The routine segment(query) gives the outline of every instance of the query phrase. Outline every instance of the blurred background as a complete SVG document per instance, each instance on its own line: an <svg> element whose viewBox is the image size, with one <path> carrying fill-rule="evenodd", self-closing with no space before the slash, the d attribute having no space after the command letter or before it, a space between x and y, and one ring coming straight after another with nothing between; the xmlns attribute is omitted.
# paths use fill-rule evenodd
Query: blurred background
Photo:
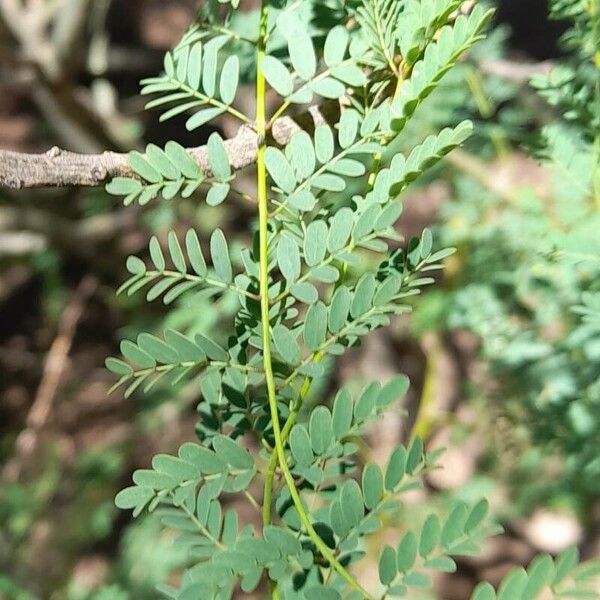
<svg viewBox="0 0 600 600"><path fill-rule="evenodd" d="M563 109L550 107L529 82L566 58L559 40L568 24L548 19L546 0L501 0L491 34L445 81L411 124L422 134L470 117L477 123L474 139L408 193L399 231L408 239L430 226L440 246L458 247L440 281L414 303L414 311L339 360L313 393L326 394L350 378L355 385L405 371L413 381L403 417L385 419L369 437L374 458L382 457L414 429L433 447L447 447L441 465L402 515L462 499L470 501L486 495L506 533L488 543L482 556L460 562L458 572L437 581L439 598L463 600L481 577L496 581L514 564L526 564L538 551L554 553L576 544L585 558L600 554L600 251L598 206L585 187L592 163L576 143L587 135L570 122L569 135L549 137L540 152L541 128L561 120ZM135 520L113 506L114 495L129 483L132 470L148 465L155 452L171 452L195 435L198 387L156 388L151 394L124 399L120 392L106 395L114 380L104 368L104 357L117 353L120 339L170 326L217 335L229 325L236 303L184 299L167 315L164 305L114 294L126 277L125 257L145 250L150 234L163 235L169 228L195 226L204 237L218 225L240 240L249 240L248 215L236 202L210 208L194 199L125 208L102 189L50 189L13 192L0 189L0 600L136 600L156 598L155 583L177 578L177 568L186 562L153 517ZM183 118L160 124L138 94L139 80L161 72L163 53L175 44L195 17L198 0L0 0L0 148L30 152L45 151L54 145L81 152L124 151L174 139L185 145L202 145L212 130L185 131ZM224 120L218 124L224 137L235 134L234 124ZM239 94L241 108L252 112L252 95ZM241 1L243 10L255 10L254 0Z"/></svg>

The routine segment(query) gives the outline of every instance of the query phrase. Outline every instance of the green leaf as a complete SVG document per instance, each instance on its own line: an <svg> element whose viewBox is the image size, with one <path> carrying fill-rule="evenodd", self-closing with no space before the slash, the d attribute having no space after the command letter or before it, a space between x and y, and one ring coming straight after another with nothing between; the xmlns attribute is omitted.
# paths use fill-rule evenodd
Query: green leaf
<svg viewBox="0 0 600 600"><path fill-rule="evenodd" d="M315 93L325 98L332 99L336 99L344 95L346 89L343 83L340 82L333 78L327 77L327 78L316 80L310 84L310 89Z"/></svg>
<svg viewBox="0 0 600 600"><path fill-rule="evenodd" d="M186 265L185 258L182 251L177 237L174 231L169 231L168 236L168 246L171 259L176 269L181 273L186 273Z"/></svg>
<svg viewBox="0 0 600 600"><path fill-rule="evenodd" d="M287 235L282 235L277 246L277 263L282 274L288 282L288 284L294 283L300 275L301 271L301 265L300 252L296 241Z"/></svg>
<svg viewBox="0 0 600 600"><path fill-rule="evenodd" d="M169 476L163 473L159 473L150 469L146 469L144 470L136 470L133 474L133 480L136 485L146 487L150 487L156 490L172 489L177 486L177 482Z"/></svg>
<svg viewBox="0 0 600 600"><path fill-rule="evenodd" d="M189 110L203 105L202 100L195 100L180 104L179 103L170 109L162 113L159 119L160 122L164 122L189 111ZM165 98L149 102L146 106L148 109L157 105L161 105L165 104Z"/></svg>
<svg viewBox="0 0 600 600"><path fill-rule="evenodd" d="M194 465L202 473L208 475L222 473L226 471L226 464L212 451L207 448L191 443L185 443L180 448L178 453L180 458Z"/></svg>
<svg viewBox="0 0 600 600"><path fill-rule="evenodd" d="M344 26L338 25L329 32L326 38L324 49L324 59L327 66L332 67L342 62L344 58L349 42L349 36L348 32Z"/></svg>
<svg viewBox="0 0 600 600"><path fill-rule="evenodd" d="M377 405L380 409L388 407L395 401L405 395L410 385L410 380L406 375L402 374L394 377L384 385L377 399Z"/></svg>
<svg viewBox="0 0 600 600"><path fill-rule="evenodd" d="M379 285L373 299L374 306L379 306L384 305L392 301L392 300L400 291L402 280L399 275L392 275Z"/></svg>
<svg viewBox="0 0 600 600"><path fill-rule="evenodd" d="M252 469L254 465L254 462L252 457L247 450L238 445L235 441L222 435L218 435L213 438L213 446L218 457L226 461L231 466L238 469L247 470Z"/></svg>
<svg viewBox="0 0 600 600"><path fill-rule="evenodd" d="M413 566L417 556L417 539L413 532L407 531L398 545L397 554L397 568L400 573L407 573Z"/></svg>
<svg viewBox="0 0 600 600"><path fill-rule="evenodd" d="M221 528L222 524L222 509L221 505L217 500L213 500L210 504L207 521L207 528L209 532L215 537L220 537Z"/></svg>
<svg viewBox="0 0 600 600"><path fill-rule="evenodd" d="M324 283L332 283L336 282L339 278L339 273L338 269L332 266L323 265L313 268L311 271L311 275L313 279Z"/></svg>
<svg viewBox="0 0 600 600"><path fill-rule="evenodd" d="M159 242L156 236L152 236L150 240L149 247L150 256L153 263L158 271L164 271L166 266L165 259Z"/></svg>
<svg viewBox="0 0 600 600"><path fill-rule="evenodd" d="M554 574L554 565L550 556L546 555L542 555L535 558L533 562L529 566L527 570L528 576L528 582L522 595L522 599L537 598L547 584L551 584Z"/></svg>
<svg viewBox="0 0 600 600"><path fill-rule="evenodd" d="M339 592L332 588L322 585L312 586L306 589L303 593L305 600L313 600L317 598L320 600L341 600L341 596Z"/></svg>
<svg viewBox="0 0 600 600"><path fill-rule="evenodd" d="M181 361L201 362L205 361L206 356L202 349L199 347L192 341L177 331L168 328L165 332L165 341L176 350Z"/></svg>
<svg viewBox="0 0 600 600"><path fill-rule="evenodd" d="M319 301L309 307L306 315L303 334L305 343L309 350L314 351L318 350L325 340L327 332L327 310L324 304Z"/></svg>
<svg viewBox="0 0 600 600"><path fill-rule="evenodd" d="M290 293L297 299L302 302L306 304L311 304L317 301L319 297L318 292L314 285L310 283L306 282L296 284L292 285L290 289Z"/></svg>
<svg viewBox="0 0 600 600"><path fill-rule="evenodd" d="M169 141L165 146L166 154L182 173L187 178L191 179L204 180L204 174L199 166L181 145L173 141Z"/></svg>
<svg viewBox="0 0 600 600"><path fill-rule="evenodd" d="M408 455L406 461L406 472L409 474L413 474L417 468L423 461L423 443L422 438L416 437L412 442L408 451Z"/></svg>
<svg viewBox="0 0 600 600"><path fill-rule="evenodd" d="M346 522L342 513L341 506L338 501L335 501L330 504L329 517L330 522L333 530L335 534L342 538L346 537L346 536L350 530L350 526Z"/></svg>
<svg viewBox="0 0 600 600"><path fill-rule="evenodd" d="M419 546L419 555L423 558L427 558L439 543L441 534L441 527L439 519L436 515L429 515L425 522L421 531Z"/></svg>
<svg viewBox="0 0 600 600"><path fill-rule="evenodd" d="M152 357L129 340L123 340L120 345L120 349L123 356L133 363L144 369L149 368L153 368L156 366L156 362Z"/></svg>
<svg viewBox="0 0 600 600"><path fill-rule="evenodd" d="M219 205L225 200L231 189L229 183L220 183L212 186L209 190L206 197L206 201L207 205L214 207Z"/></svg>
<svg viewBox="0 0 600 600"><path fill-rule="evenodd" d="M186 128L188 131L192 131L197 128L202 126L225 112L225 109L220 107L210 107L198 111L186 121Z"/></svg>
<svg viewBox="0 0 600 600"><path fill-rule="evenodd" d="M338 140L341 148L346 149L353 143L357 136L359 124L359 115L354 109L347 109L342 113L339 124Z"/></svg>
<svg viewBox="0 0 600 600"><path fill-rule="evenodd" d="M165 152L157 146L153 144L148 144L146 148L146 158L153 168L157 170L165 179L175 180L181 177L181 173L179 170L171 161Z"/></svg>
<svg viewBox="0 0 600 600"><path fill-rule="evenodd" d="M380 209L378 205L371 205L365 209L355 221L355 225L353 231L352 236L354 240L361 240L373 231L378 217L380 213Z"/></svg>
<svg viewBox="0 0 600 600"><path fill-rule="evenodd" d="M186 481L195 480L199 474L198 469L193 465L179 458L165 454L158 454L153 457L152 462L153 469L161 473L165 473L180 483Z"/></svg>
<svg viewBox="0 0 600 600"><path fill-rule="evenodd" d="M287 160L283 152L270 146L265 150L265 163L270 176L278 187L285 192L291 193L296 186L296 180L291 166Z"/></svg>
<svg viewBox="0 0 600 600"><path fill-rule="evenodd" d="M219 345L209 338L201 334L196 334L194 340L197 345L203 350L208 358L212 360L225 362L229 360L229 356L225 350Z"/></svg>
<svg viewBox="0 0 600 600"><path fill-rule="evenodd" d="M442 529L441 538L441 542L444 548L450 548L455 541L463 534L465 525L468 515L465 505L461 503L456 506L451 512L446 521Z"/></svg>
<svg viewBox="0 0 600 600"><path fill-rule="evenodd" d="M362 393L354 408L354 419L357 423L361 423L367 419L371 415L375 408L376 399L380 389L380 385L376 382L373 382L367 386Z"/></svg>
<svg viewBox="0 0 600 600"><path fill-rule="evenodd" d="M225 104L231 104L235 98L239 81L239 58L235 55L227 57L222 69L220 79L220 94L221 98Z"/></svg>
<svg viewBox="0 0 600 600"><path fill-rule="evenodd" d="M333 333L337 333L342 330L347 320L352 300L352 296L349 289L343 285L337 289L333 295L329 311L328 323L330 331Z"/></svg>
<svg viewBox="0 0 600 600"><path fill-rule="evenodd" d="M290 449L295 460L298 464L307 466L313 463L314 457L311 447L311 442L307 429L302 425L294 425L290 434Z"/></svg>
<svg viewBox="0 0 600 600"><path fill-rule="evenodd" d="M319 190L334 192L341 192L345 190L346 186L346 181L341 177L328 173L323 173L312 178L311 183L313 187Z"/></svg>
<svg viewBox="0 0 600 600"><path fill-rule="evenodd" d="M403 203L396 201L387 205L377 218L375 226L375 230L383 230L394 225L402 213L403 209Z"/></svg>
<svg viewBox="0 0 600 600"><path fill-rule="evenodd" d="M310 136L305 131L301 131L293 135L289 143L286 147L286 155L290 162L299 181L306 179L313 174L316 166L316 158L314 148Z"/></svg>
<svg viewBox="0 0 600 600"><path fill-rule="evenodd" d="M333 156L335 144L333 133L331 129L328 125L319 125L315 131L315 153L320 163L324 164L330 161Z"/></svg>
<svg viewBox="0 0 600 600"><path fill-rule="evenodd" d="M398 446L393 452L387 464L385 475L385 489L392 492L405 475L406 459L406 449L402 446Z"/></svg>
<svg viewBox="0 0 600 600"><path fill-rule="evenodd" d="M364 515L364 503L361 490L359 485L354 479L348 479L343 485L340 494L340 501L343 515L347 522L353 527L359 524Z"/></svg>
<svg viewBox="0 0 600 600"><path fill-rule="evenodd" d="M497 596L498 600L513 600L516 598L521 598L528 581L527 574L523 568L516 568L505 578L499 588Z"/></svg>
<svg viewBox="0 0 600 600"><path fill-rule="evenodd" d="M273 89L281 96L286 97L292 94L294 87L292 77L284 64L273 56L265 56L261 64L261 68L266 80Z"/></svg>
<svg viewBox="0 0 600 600"><path fill-rule="evenodd" d="M338 440L348 435L352 424L353 404L350 394L346 388L341 388L336 396L333 407L332 424L333 432Z"/></svg>
<svg viewBox="0 0 600 600"><path fill-rule="evenodd" d="M112 195L123 195L136 194L140 192L142 188L142 184L137 180L132 178L116 177L111 180L106 186L106 191Z"/></svg>
<svg viewBox="0 0 600 600"><path fill-rule="evenodd" d="M396 567L396 554L393 548L389 546L385 546L381 554L378 565L379 579L383 585L389 585L395 578L397 574Z"/></svg>
<svg viewBox="0 0 600 600"><path fill-rule="evenodd" d="M312 412L309 423L309 431L312 448L316 455L322 455L329 447L333 439L332 420L331 414L328 408L323 406L317 406Z"/></svg>
<svg viewBox="0 0 600 600"><path fill-rule="evenodd" d="M304 189L295 192L287 198L287 203L292 207L302 211L309 211L313 209L316 203L316 197L308 190Z"/></svg>
<svg viewBox="0 0 600 600"><path fill-rule="evenodd" d="M489 505L487 501L483 499L474 506L470 513L465 525L465 533L470 533L474 530L483 522L487 515L489 510Z"/></svg>
<svg viewBox="0 0 600 600"><path fill-rule="evenodd" d="M203 47L202 42L198 41L191 47L188 60L188 70L187 77L190 87L195 90L199 91L202 71L202 61Z"/></svg>
<svg viewBox="0 0 600 600"><path fill-rule="evenodd" d="M288 47L291 63L301 79L307 81L315 76L317 65L315 52L312 40L304 25L293 11L286 11L281 14L277 20L277 25L280 30L288 42Z"/></svg>
<svg viewBox="0 0 600 600"><path fill-rule="evenodd" d="M457 568L456 562L451 558L447 556L438 556L440 557L431 558L425 562L425 567L433 569L446 573L452 573L456 572Z"/></svg>
<svg viewBox="0 0 600 600"><path fill-rule="evenodd" d="M297 335L295 334L282 324L277 324L272 331L272 335L275 347L278 352L286 363L294 365L298 363L301 355L300 348L296 339Z"/></svg>
<svg viewBox="0 0 600 600"><path fill-rule="evenodd" d="M477 585L471 597L471 600L496 600L496 594L494 588L488 582L484 582Z"/></svg>
<svg viewBox="0 0 600 600"><path fill-rule="evenodd" d="M196 231L190 228L186 234L186 249L190 263L195 273L199 276L204 278L207 274L207 267Z"/></svg>
<svg viewBox="0 0 600 600"><path fill-rule="evenodd" d="M300 554L302 550L301 542L290 532L280 528L270 525L264 528L264 538L268 544L275 548L284 556L296 556Z"/></svg>
<svg viewBox="0 0 600 600"><path fill-rule="evenodd" d="M216 90L216 83L218 67L218 53L223 43L219 38L214 38L204 45L204 56L202 78L202 86L207 96L214 97Z"/></svg>
<svg viewBox="0 0 600 600"><path fill-rule="evenodd" d="M310 223L307 228L304 240L304 256L307 265L311 267L315 266L323 261L327 247L327 237L328 231L326 223L321 220L317 220Z"/></svg>
<svg viewBox="0 0 600 600"><path fill-rule="evenodd" d="M208 140L207 145L208 160L212 172L217 179L221 181L225 181L231 177L231 169L225 147L221 136L216 132L211 134Z"/></svg>
<svg viewBox="0 0 600 600"><path fill-rule="evenodd" d="M177 353L163 341L156 337L147 333L143 333L138 336L137 342L139 347L150 355L158 362L164 364L173 364L179 362L179 357Z"/></svg>
<svg viewBox="0 0 600 600"><path fill-rule="evenodd" d="M327 247L330 253L334 253L345 247L350 237L354 222L354 214L350 208L342 208L336 213L331 221L329 229L329 234L327 242Z"/></svg>
<svg viewBox="0 0 600 600"><path fill-rule="evenodd" d="M407 574L404 578L403 583L408 586L413 587L421 588L423 589L431 587L432 583L431 578L427 575L423 573L417 572L412 572Z"/></svg>
<svg viewBox="0 0 600 600"><path fill-rule="evenodd" d="M555 561L555 574L551 585L555 586L560 583L566 578L577 563L579 559L579 552L577 548L569 548L560 554Z"/></svg>
<svg viewBox="0 0 600 600"><path fill-rule="evenodd" d="M376 287L376 280L372 273L365 273L358 282L354 291L354 295L350 309L350 315L354 318L364 314L370 309Z"/></svg>
<svg viewBox="0 0 600 600"><path fill-rule="evenodd" d="M233 277L230 257L226 239L221 229L216 229L211 236L210 243L210 249L211 257L216 276L221 281L225 283L231 283Z"/></svg>
<svg viewBox="0 0 600 600"><path fill-rule="evenodd" d="M142 508L154 497L154 491L152 488L139 486L131 486L133 487L128 487L119 492L115 498L115 504L119 509Z"/></svg>
<svg viewBox="0 0 600 600"><path fill-rule="evenodd" d="M368 463L365 468L362 475L362 487L366 509L372 510L380 501L383 497L383 475L379 466L373 463ZM335 419L335 408L334 410L334 421Z"/></svg>
<svg viewBox="0 0 600 600"><path fill-rule="evenodd" d="M366 168L364 164L357 160L346 158L340 158L331 164L328 170L333 173L346 177L359 177L365 174Z"/></svg>
<svg viewBox="0 0 600 600"><path fill-rule="evenodd" d="M129 152L128 159L129 163L132 169L145 180L151 183L158 183L163 181L163 177L161 175L148 161L142 154L136 151Z"/></svg>
<svg viewBox="0 0 600 600"><path fill-rule="evenodd" d="M130 365L118 359L112 357L108 357L105 361L105 365L107 369L119 376L130 376L133 374L133 370Z"/></svg>
<svg viewBox="0 0 600 600"><path fill-rule="evenodd" d="M135 275L145 274L146 270L146 266L143 260L139 258L134 256L129 256L126 262L126 267L129 272Z"/></svg>
<svg viewBox="0 0 600 600"><path fill-rule="evenodd" d="M183 281L170 288L168 292L166 292L163 298L164 305L167 305L173 302L183 294L196 286L198 282L192 281Z"/></svg>
<svg viewBox="0 0 600 600"><path fill-rule="evenodd" d="M240 582L240 587L243 592L249 594L255 591L259 584L263 574L263 570L262 567L258 567L255 569L245 573L242 578Z"/></svg>
<svg viewBox="0 0 600 600"><path fill-rule="evenodd" d="M421 252L421 256L424 260L428 256L429 256L432 250L433 243L433 239L432 234L430 230L425 228L422 233L420 243Z"/></svg>
<svg viewBox="0 0 600 600"><path fill-rule="evenodd" d="M252 557L242 553L230 550L226 550L222 552L214 555L212 562L217 567L221 567L233 570L236 573L241 574L254 569L256 566L256 562Z"/></svg>
<svg viewBox="0 0 600 600"><path fill-rule="evenodd" d="M357 66L353 64L345 63L336 66L332 68L331 72L333 76L349 86L358 87L364 86L367 82L366 74Z"/></svg>

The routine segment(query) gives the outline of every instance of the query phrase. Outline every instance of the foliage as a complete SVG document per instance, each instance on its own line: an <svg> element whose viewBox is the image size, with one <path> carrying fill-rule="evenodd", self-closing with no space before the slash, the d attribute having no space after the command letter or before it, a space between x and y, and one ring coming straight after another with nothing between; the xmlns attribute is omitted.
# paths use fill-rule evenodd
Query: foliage
<svg viewBox="0 0 600 600"><path fill-rule="evenodd" d="M408 311L407 298L419 293L453 250L434 251L430 231L402 246L394 227L403 209L398 196L409 184L467 138L472 127L468 121L436 133L389 159L385 151L404 131L415 112L467 50L478 41L490 14L477 5L468 15L456 14L459 3L453 0L366 0L360 3L331 3L344 24L330 29L325 37L314 26L313 15L295 2L263 2L256 37L248 38L229 29L234 19L215 27L218 10L210 14L207 27L194 25L164 62L164 75L144 82L144 93L159 95L148 107L172 106L161 117L166 120L190 112L186 125L191 130L226 112L257 131L256 206L259 224L252 244L242 249L239 261L232 261L226 236L219 228L211 234L208 253L194 231L187 231L183 245L175 231L169 233L165 251L156 237L149 242L150 267L144 258L130 257L126 264L132 276L120 289L131 295L151 285L145 298L169 303L195 289L209 289L214 298L233 293L238 304L232 330L225 341L168 329L161 336L145 333L121 345L123 358L108 358L107 365L130 394L144 384L145 391L158 382L198 379L201 391L199 442L182 444L176 455L158 454L149 469L135 471L132 485L116 495L119 508L158 513L164 526L178 532L177 545L189 551L189 563L179 587L161 586L161 591L170 598L230 598L237 585L248 594L268 580L273 598L367 598L399 596L432 585L428 572L455 570L455 557L478 552L482 540L497 530L487 519L488 503L458 504L444 517L432 513L416 529L404 533L397 545L380 549L378 591L365 591L351 570L364 556L365 539L381 529L385 518L398 512L402 494L421 486L424 473L434 467L438 453L427 453L418 438L393 450L384 469L373 463L361 464L358 441L365 424L381 417L407 390L408 380L402 376L367 386L357 399L342 388L329 407L321 402L308 411L303 405L313 380L323 374L323 358L342 355L373 330L389 325L390 316ZM202 173L185 150L174 142L129 155L135 177L114 179L107 190L143 204L160 195L165 199L191 195L207 183L206 204L216 205L236 195L233 185L237 176L222 138L213 133L207 144L208 169ZM527 572L518 569L502 584L497 597L532 600L569 577L574 586L555 590L555 598L586 594L595 566L582 577L571 553L553 563L547 556L536 561ZM334 104L339 115L309 131L296 132L282 149L269 137L271 125L294 105L306 105L318 97ZM233 49L242 41L255 53L257 118L247 117L234 106L241 64ZM226 501L233 493L261 511L262 527L244 523ZM280 105L266 117L266 84L280 97ZM492 587L484 584L473 593L476 600L496 597ZM257 485L263 487L262 505L253 498Z"/></svg>
<svg viewBox="0 0 600 600"><path fill-rule="evenodd" d="M508 420L510 435L498 443L505 452L494 452L493 460L508 477L516 496L527 510L537 502L567 502L585 518L598 493L600 434L597 422L599 357L596 321L600 258L598 239L598 177L600 173L597 114L598 96L597 34L598 18L593 12L594 2L551 2L554 17L571 19L573 25L564 36L566 56L548 76L534 76L533 83L544 101L557 108L555 121L544 126L538 139L528 141L542 160L548 184L540 193L516 187L499 196L495 187L467 172L455 177L455 201L442 207L439 233L444 242L459 247L452 287L422 303L420 321L436 313L446 328L466 328L481 339L481 356L495 385L472 392L492 408L489 426L493 431L500 415ZM505 126L502 139L491 137L501 165L503 153L511 141L522 142L525 134ZM464 92L454 100L458 111L464 107ZM495 89L492 77L482 83L488 92ZM511 98L496 95L497 102L506 104ZM568 78L559 81L568 70Z"/></svg>
<svg viewBox="0 0 600 600"><path fill-rule="evenodd" d="M545 590L549 590L554 597L562 598L566 597L591 598L596 597L596 580L598 568L596 564L591 566L585 565L575 566L578 559L578 554L576 550L567 550L554 561L549 555L542 555L534 559L527 569L519 568L512 571L504 578L496 593L488 583L481 583L476 589L473 595L473 600L507 600L515 598L528 598L537 597Z"/></svg>
<svg viewBox="0 0 600 600"><path fill-rule="evenodd" d="M568 55L547 75L533 77L532 84L550 104L558 109L565 119L578 125L582 133L590 140L594 140L600 133L600 112L598 108L598 101L600 97L600 90L598 82L598 70L600 66L600 29L597 3L592 1L566 0L552 0L550 4L550 18L569 22L569 28L563 36L563 46Z"/></svg>

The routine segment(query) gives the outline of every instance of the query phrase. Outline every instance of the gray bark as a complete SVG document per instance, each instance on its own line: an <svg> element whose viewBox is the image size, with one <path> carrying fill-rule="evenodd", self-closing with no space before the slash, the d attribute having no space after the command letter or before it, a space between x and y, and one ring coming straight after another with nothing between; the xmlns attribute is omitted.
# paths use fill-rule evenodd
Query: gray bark
<svg viewBox="0 0 600 600"><path fill-rule="evenodd" d="M78 154L54 147L43 154L31 154L0 150L0 186L16 189L44 187L79 186L98 186L115 177L135 175L129 166L126 153L106 152L99 154ZM234 137L224 142L229 161L233 169L238 170L253 164L256 160L259 143L258 135L251 127L243 125ZM274 122L270 134L277 144L284 146L288 143L292 135L301 129L311 129L326 121L325 110L315 106L310 108L308 112L295 118L283 117ZM210 172L206 146L186 149L190 155L208 175ZM327 106L327 113L338 111L336 105Z"/></svg>

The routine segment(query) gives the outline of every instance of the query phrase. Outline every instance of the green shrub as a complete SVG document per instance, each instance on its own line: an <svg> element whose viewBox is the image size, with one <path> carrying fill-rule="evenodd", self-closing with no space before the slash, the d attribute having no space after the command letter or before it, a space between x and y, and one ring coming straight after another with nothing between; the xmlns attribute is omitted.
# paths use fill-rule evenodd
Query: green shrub
<svg viewBox="0 0 600 600"><path fill-rule="evenodd" d="M109 358L107 364L128 396L136 390L192 378L201 380L199 442L182 444L176 456L157 454L150 468L134 472L133 485L120 492L115 501L120 508L160 513L164 526L180 532L177 543L189 550L190 562L179 587L161 586L167 598L230 598L238 585L247 594L268 581L273 599L397 598L431 585L430 571L453 572L456 556L477 553L482 540L499 529L487 521L488 503L458 504L442 518L433 513L379 553L379 586L367 592L352 572L364 555L364 540L383 527L383 517L399 511L401 495L422 485L422 476L435 465L438 452L426 453L419 438L393 451L384 467L358 459L359 439L366 425L382 417L407 390L409 380L400 374L383 385L373 382L355 397L343 387L330 403L320 402L310 409L303 404L314 380L323 374L323 363L360 344L361 338L408 310L406 299L420 292L453 249L434 250L430 231L400 246L394 226L402 211L401 193L424 172L467 138L473 126L467 121L418 141L407 154L392 151L416 110L479 37L491 14L477 5L468 15L457 15L459 0L334 2L264 2L259 13L243 17L211 1L175 49L166 55L163 75L144 81L143 93L154 96L148 107L162 109L161 120L185 115L190 131L225 113L241 121L240 134L227 142L213 132L206 147L189 153L174 141L129 154L134 176L113 179L108 192L125 196L125 204L201 194L209 205L238 200L255 208L258 222L252 241L235 256L223 231L217 228L204 244L192 229L182 236L170 231L164 248L156 237L149 240L149 260L131 256L126 263L131 276L120 291L170 303L192 291L205 290L215 298L233 294L238 307L230 332L221 339L166 330L162 336L145 333L121 345L123 358ZM596 565L577 566L577 553L569 551L555 561L546 555L509 574L498 591L483 583L473 592L473 600L537 598L549 588L556 597L592 597ZM247 116L234 104L241 75L256 85L256 116ZM226 502L230 495L239 496L260 512L261 526L243 523ZM236 188L237 171L256 162L254 195ZM277 107L267 115L267 94L279 97ZM258 485L263 491L260 501L253 494Z"/></svg>

